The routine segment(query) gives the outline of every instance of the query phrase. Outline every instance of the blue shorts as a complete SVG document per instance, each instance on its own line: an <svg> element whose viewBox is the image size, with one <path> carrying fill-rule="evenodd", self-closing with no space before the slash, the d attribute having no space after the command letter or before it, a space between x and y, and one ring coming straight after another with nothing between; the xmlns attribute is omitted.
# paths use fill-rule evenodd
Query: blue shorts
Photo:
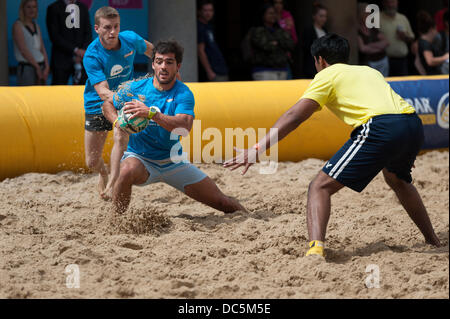
<svg viewBox="0 0 450 319"><path fill-rule="evenodd" d="M136 186L145 186L154 183L163 182L183 192L185 187L186 186L197 183L198 183L208 176L195 166L188 162L173 163L170 159L164 160L151 160L143 157L135 153L129 152L125 152L122 158L122 161L130 157L137 158L144 166L149 173L149 177L145 183Z"/></svg>
<svg viewBox="0 0 450 319"><path fill-rule="evenodd" d="M419 117L415 114L388 114L373 117L365 124L358 127L351 132L351 137L346 143L323 167L323 172L344 185L360 193L380 171L384 168L409 184L412 180L411 172L414 162L424 142L424 136L422 123Z"/></svg>

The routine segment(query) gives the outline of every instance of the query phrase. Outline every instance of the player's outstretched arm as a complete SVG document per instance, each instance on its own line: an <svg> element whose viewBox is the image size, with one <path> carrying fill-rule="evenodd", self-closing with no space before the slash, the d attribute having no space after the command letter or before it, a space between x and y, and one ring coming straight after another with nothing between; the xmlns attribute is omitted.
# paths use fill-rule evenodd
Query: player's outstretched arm
<svg viewBox="0 0 450 319"><path fill-rule="evenodd" d="M262 153L269 148L280 141L299 126L303 122L305 121L318 109L319 105L316 101L309 99L301 99L278 119L267 135L262 139L251 149L241 151L241 153L235 157L224 162L224 167L234 170L244 165L243 175L246 173L250 166L254 164L258 155Z"/></svg>

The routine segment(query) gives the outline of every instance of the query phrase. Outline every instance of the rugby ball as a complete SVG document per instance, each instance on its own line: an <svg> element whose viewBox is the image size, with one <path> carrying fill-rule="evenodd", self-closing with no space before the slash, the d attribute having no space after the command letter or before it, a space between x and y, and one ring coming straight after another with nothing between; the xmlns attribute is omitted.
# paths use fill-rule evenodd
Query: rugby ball
<svg viewBox="0 0 450 319"><path fill-rule="evenodd" d="M129 118L132 116L132 113L124 113L122 108L118 114L118 122L121 128L127 132L131 134L138 133L144 130L147 126L149 122L148 118L144 117L136 117L132 119Z"/></svg>

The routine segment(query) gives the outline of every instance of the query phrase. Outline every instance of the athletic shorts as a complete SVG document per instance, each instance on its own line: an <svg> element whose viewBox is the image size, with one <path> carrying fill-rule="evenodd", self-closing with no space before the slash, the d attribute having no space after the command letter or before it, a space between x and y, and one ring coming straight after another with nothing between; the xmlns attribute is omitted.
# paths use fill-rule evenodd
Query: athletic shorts
<svg viewBox="0 0 450 319"><path fill-rule="evenodd" d="M149 173L149 177L145 183L136 186L145 186L154 183L163 182L179 190L184 193L184 188L189 185L198 183L208 176L195 166L190 163L191 162L186 161L178 163L173 163L170 158L165 160L151 160L143 157L135 153L129 152L125 152L122 158L122 161L130 157L137 158L144 166Z"/></svg>
<svg viewBox="0 0 450 319"><path fill-rule="evenodd" d="M424 141L423 127L420 118L415 114L388 114L373 117L365 124L358 127L351 132L351 137L346 143L323 167L323 172L344 185L360 193L380 171L384 168L408 183L412 183L411 170L417 155L421 149Z"/></svg>
<svg viewBox="0 0 450 319"><path fill-rule="evenodd" d="M85 130L90 131L111 131L112 129L112 124L105 118L103 114L85 114Z"/></svg>

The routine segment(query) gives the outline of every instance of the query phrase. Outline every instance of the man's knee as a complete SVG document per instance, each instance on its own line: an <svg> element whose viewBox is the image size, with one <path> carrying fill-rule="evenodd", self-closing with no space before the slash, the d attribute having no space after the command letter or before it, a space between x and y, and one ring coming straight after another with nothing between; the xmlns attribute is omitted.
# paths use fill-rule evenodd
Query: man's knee
<svg viewBox="0 0 450 319"><path fill-rule="evenodd" d="M134 166L130 165L130 164L126 162L121 165L120 170L119 178L118 183L122 183L133 184L135 175L134 168Z"/></svg>
<svg viewBox="0 0 450 319"><path fill-rule="evenodd" d="M117 183L118 184L140 185L146 182L149 176L142 164L135 159L131 158L132 159L128 161L126 160L121 163L119 175Z"/></svg>
<svg viewBox="0 0 450 319"><path fill-rule="evenodd" d="M391 173L385 169L383 170L383 174L385 181L389 187L390 186L393 190L398 190L408 185L409 184L405 181L397 177L395 173Z"/></svg>
<svg viewBox="0 0 450 319"><path fill-rule="evenodd" d="M321 171L320 171L318 175L311 181L308 188L308 192L309 194L317 192L326 192L331 196L343 187L343 185L338 182Z"/></svg>
<svg viewBox="0 0 450 319"><path fill-rule="evenodd" d="M101 162L101 155L95 154L91 154L86 157L86 164L88 168L92 170L97 168Z"/></svg>

